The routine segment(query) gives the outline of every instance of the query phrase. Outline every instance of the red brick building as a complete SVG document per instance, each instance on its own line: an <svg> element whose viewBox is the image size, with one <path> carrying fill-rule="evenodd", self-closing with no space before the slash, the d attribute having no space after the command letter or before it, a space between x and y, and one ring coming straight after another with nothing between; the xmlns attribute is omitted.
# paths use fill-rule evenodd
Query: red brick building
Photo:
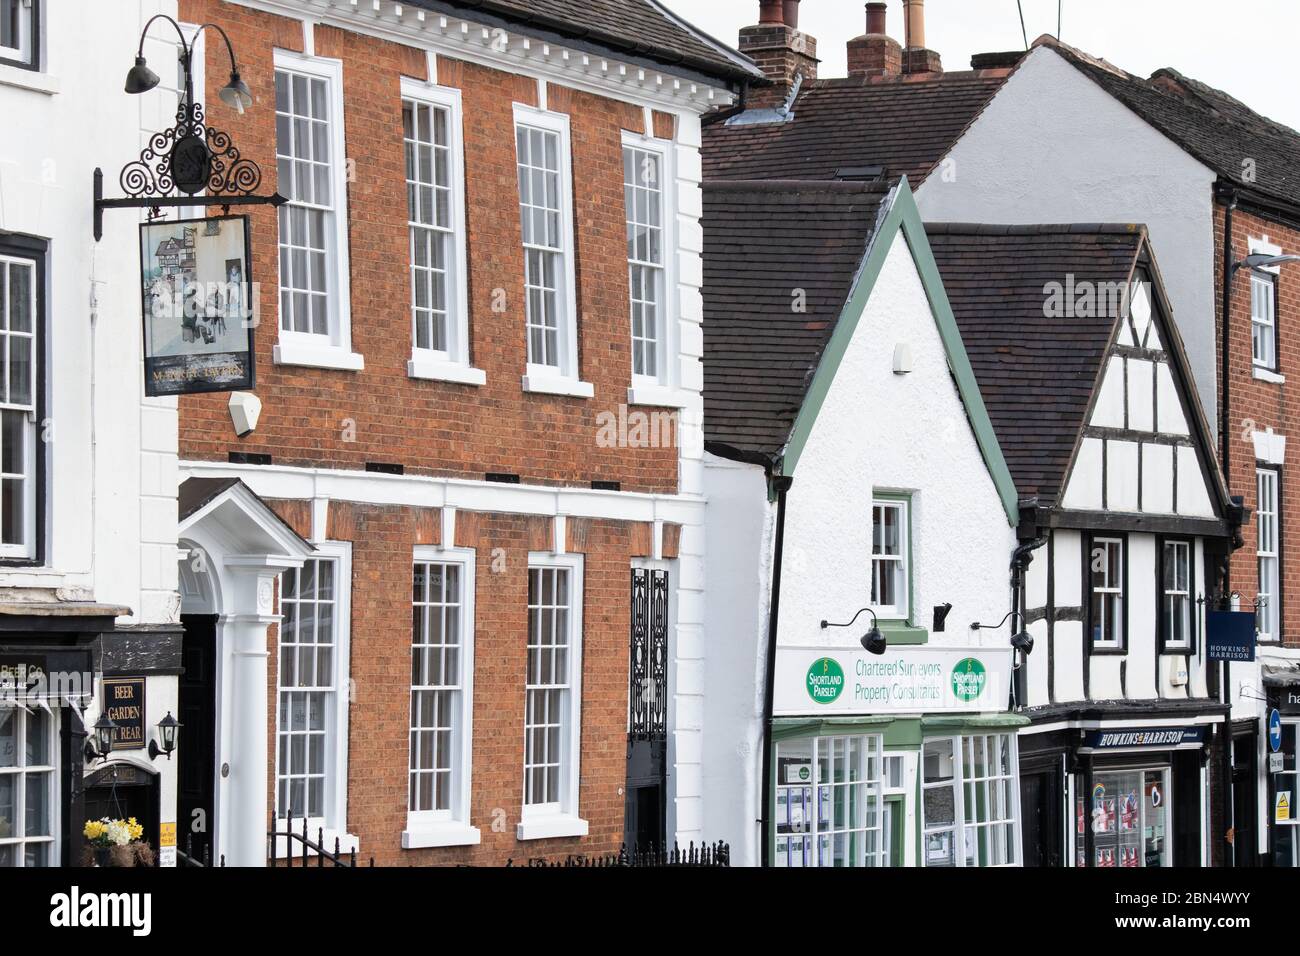
<svg viewBox="0 0 1300 956"><path fill-rule="evenodd" d="M214 95L230 71L225 46L206 34L207 117L263 169L262 193L277 190L289 203L252 212L252 278L257 281L256 396L191 395L180 399L182 590L186 628L189 763L181 765L181 825L202 808L215 819L213 850L243 865L265 860L265 824L292 816L383 865L479 863L615 851L626 841L701 841L699 798L700 593L702 573L699 117L759 73L749 62L649 4L601 0L576 24L562 2L507 0L483 4L469 21L441 2L313 3L180 0L182 21L219 23L229 34L254 105L239 116ZM247 687L265 653L267 683L256 702ZM256 425L237 435L233 409Z"/></svg>

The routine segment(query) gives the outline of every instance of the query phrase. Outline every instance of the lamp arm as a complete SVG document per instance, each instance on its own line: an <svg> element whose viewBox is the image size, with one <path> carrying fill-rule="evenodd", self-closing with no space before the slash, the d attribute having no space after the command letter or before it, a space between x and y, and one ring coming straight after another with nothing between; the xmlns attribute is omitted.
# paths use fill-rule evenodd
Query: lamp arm
<svg viewBox="0 0 1300 956"><path fill-rule="evenodd" d="M218 32L224 41L227 48L231 64L232 73L237 73L238 69L232 43L225 30L216 23L207 22L199 26L196 32L196 36L203 31L210 28Z"/></svg>
<svg viewBox="0 0 1300 956"><path fill-rule="evenodd" d="M172 24L177 33L180 38L182 46L185 51L187 60L189 57L190 49L183 32L177 21L168 15L160 13L156 14L148 20L141 33L140 42L138 48L137 56L143 56L143 45L150 27L156 20L162 19Z"/></svg>
<svg viewBox="0 0 1300 956"><path fill-rule="evenodd" d="M874 611L869 607L864 607L858 611L850 621L845 623L833 623L823 620L819 623L822 629L833 627L839 628L852 626L863 613L870 613L873 621L873 626L877 626L877 617Z"/></svg>
<svg viewBox="0 0 1300 956"><path fill-rule="evenodd" d="M973 631L986 629L993 630L1000 629L1003 624L1010 618L1014 616L1019 617L1021 613L1014 609L1006 614L996 625L983 625L978 622L973 622L969 629Z"/></svg>

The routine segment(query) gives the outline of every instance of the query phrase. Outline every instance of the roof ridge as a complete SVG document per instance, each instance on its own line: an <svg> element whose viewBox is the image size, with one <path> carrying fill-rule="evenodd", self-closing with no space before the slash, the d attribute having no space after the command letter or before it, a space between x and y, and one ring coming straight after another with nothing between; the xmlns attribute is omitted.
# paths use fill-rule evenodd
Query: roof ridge
<svg viewBox="0 0 1300 956"><path fill-rule="evenodd" d="M803 192L885 193L898 183L898 179L882 179L873 181L794 179L724 179L710 178L703 181L703 187L711 190L737 192L780 192L792 194Z"/></svg>
<svg viewBox="0 0 1300 956"><path fill-rule="evenodd" d="M979 235L1002 236L1037 235L1127 235L1138 236L1147 234L1147 225L1139 223L1070 223L1002 224L959 222L927 222L925 226L927 233L938 235Z"/></svg>

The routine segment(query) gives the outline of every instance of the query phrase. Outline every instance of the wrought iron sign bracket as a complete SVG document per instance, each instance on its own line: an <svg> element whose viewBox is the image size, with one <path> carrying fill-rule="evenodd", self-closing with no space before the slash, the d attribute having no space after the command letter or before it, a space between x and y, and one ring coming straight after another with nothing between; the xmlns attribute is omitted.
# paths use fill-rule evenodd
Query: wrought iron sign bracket
<svg viewBox="0 0 1300 956"><path fill-rule="evenodd" d="M102 239L104 210L122 208L143 208L153 210L155 214L160 214L162 208L189 207L222 207L226 213L233 206L256 205L268 205L278 207L289 201L278 193L270 195L166 196L116 198L103 198L103 172L97 168L94 173L94 188L93 231L95 242Z"/></svg>

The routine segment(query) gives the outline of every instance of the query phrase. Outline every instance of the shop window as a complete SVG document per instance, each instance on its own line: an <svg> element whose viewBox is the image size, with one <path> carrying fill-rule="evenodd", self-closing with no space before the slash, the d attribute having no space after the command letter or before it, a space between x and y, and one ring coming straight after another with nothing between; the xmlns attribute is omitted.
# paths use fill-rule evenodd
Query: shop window
<svg viewBox="0 0 1300 956"><path fill-rule="evenodd" d="M1257 505L1256 516L1257 540L1258 595L1256 604L1257 636L1260 641L1277 641L1281 640L1280 589L1280 538L1281 528L1280 469L1273 467L1259 466L1257 470Z"/></svg>
<svg viewBox="0 0 1300 956"><path fill-rule="evenodd" d="M883 799L885 780L882 737L878 735L804 738L776 744L776 828L774 865L786 867L872 867L888 865Z"/></svg>
<svg viewBox="0 0 1300 956"><path fill-rule="evenodd" d="M1161 547L1161 566L1162 600L1160 615L1161 646L1164 651L1190 651L1193 647L1192 544L1187 541L1164 541Z"/></svg>
<svg viewBox="0 0 1300 956"><path fill-rule="evenodd" d="M1297 765L1297 722L1285 721L1282 725L1282 739L1283 771L1273 774L1273 788L1272 805L1269 810L1271 823L1273 864L1280 867L1300 867L1300 816L1296 802L1300 795L1300 769Z"/></svg>
<svg viewBox="0 0 1300 956"><path fill-rule="evenodd" d="M1169 768L1159 768L1094 773L1090 817L1093 839L1092 866L1106 868L1166 867L1171 865L1168 808L1170 804ZM1081 835L1084 825L1084 797L1081 793L1076 801L1076 829ZM1081 836L1075 865L1082 867L1089 865Z"/></svg>
<svg viewBox="0 0 1300 956"><path fill-rule="evenodd" d="M1089 590L1088 629L1091 636L1091 645L1094 650L1124 650L1126 633L1125 596L1125 541L1121 537L1098 537L1091 538L1087 554Z"/></svg>
<svg viewBox="0 0 1300 956"><path fill-rule="evenodd" d="M22 707L0 707L0 869L12 867L41 867L58 865L56 834L58 830L58 788L56 768L56 715L40 706Z"/></svg>
<svg viewBox="0 0 1300 956"><path fill-rule="evenodd" d="M902 498L876 498L872 507L871 604L878 617L888 620L908 620L910 616L910 554L909 501Z"/></svg>
<svg viewBox="0 0 1300 956"><path fill-rule="evenodd" d="M930 867L978 867L1019 865L1017 756L1015 735L998 734L929 739L924 742L922 761L922 812L923 820L922 865Z"/></svg>

